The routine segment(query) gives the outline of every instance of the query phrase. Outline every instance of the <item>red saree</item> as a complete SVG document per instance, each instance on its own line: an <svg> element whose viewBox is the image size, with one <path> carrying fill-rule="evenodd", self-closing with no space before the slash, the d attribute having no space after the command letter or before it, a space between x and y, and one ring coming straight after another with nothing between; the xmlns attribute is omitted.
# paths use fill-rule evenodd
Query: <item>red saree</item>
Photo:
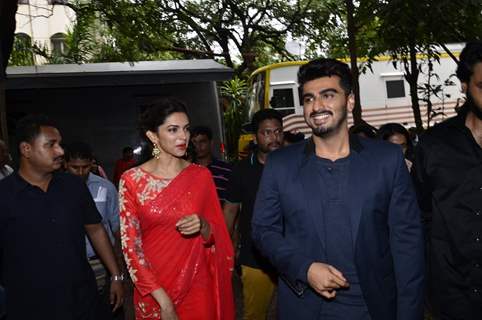
<svg viewBox="0 0 482 320"><path fill-rule="evenodd" d="M149 293L162 287L168 294L175 306L179 319L204 319L227 320L234 319L234 302L231 284L231 275L233 263L233 249L224 221L213 181L209 169L196 165L189 165L171 181L156 177L138 167L124 172L119 187L121 231L122 248L129 272L135 285L134 300L136 319L160 319L160 307ZM211 227L211 236L207 242L199 234L191 237L182 236L176 229L175 224L183 216L196 213L208 220Z"/></svg>

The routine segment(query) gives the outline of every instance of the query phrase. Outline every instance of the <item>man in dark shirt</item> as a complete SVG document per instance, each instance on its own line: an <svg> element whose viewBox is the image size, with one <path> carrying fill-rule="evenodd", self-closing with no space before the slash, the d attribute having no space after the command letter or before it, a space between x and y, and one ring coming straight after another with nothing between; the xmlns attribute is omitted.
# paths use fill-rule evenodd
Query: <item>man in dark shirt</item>
<svg viewBox="0 0 482 320"><path fill-rule="evenodd" d="M228 163L215 158L212 154L213 142L213 135L212 131L209 127L201 126L197 126L191 130L191 141L194 146L194 162L200 165L207 167L211 172L216 188L219 199L222 205L226 198L225 194L232 170L232 166Z"/></svg>
<svg viewBox="0 0 482 320"><path fill-rule="evenodd" d="M229 184L223 209L229 232L233 232L234 222L240 209L241 213L239 217L239 229L241 240L240 256L238 262L241 266L242 274L244 309L243 319L250 320L265 320L275 286L273 269L266 258L262 257L251 241L251 223L254 204L265 161L269 153L281 147L283 142L282 116L273 109L266 109L258 112L253 116L252 125L257 146L256 152L251 154L235 166Z"/></svg>
<svg viewBox="0 0 482 320"><path fill-rule="evenodd" d="M458 115L432 128L424 134L417 148L413 172L421 209L423 211L427 229L428 265L428 292L434 319L456 319L473 320L482 318L482 150L482 41L467 44L460 56L457 73L467 100L459 111Z"/></svg>
<svg viewBox="0 0 482 320"><path fill-rule="evenodd" d="M60 133L45 116L28 116L17 123L16 134L20 157L20 169L0 182L0 252L2 253L1 280L7 292L7 319L12 320L50 319L67 320L81 320L108 319L110 310L102 310L99 303L94 276L86 258L85 235L88 235L95 249L113 276L112 301L116 310L122 303L122 278L115 260L110 242L101 222L101 218L86 186L81 179L70 174L57 172L62 163L63 151L60 145L61 139Z"/></svg>

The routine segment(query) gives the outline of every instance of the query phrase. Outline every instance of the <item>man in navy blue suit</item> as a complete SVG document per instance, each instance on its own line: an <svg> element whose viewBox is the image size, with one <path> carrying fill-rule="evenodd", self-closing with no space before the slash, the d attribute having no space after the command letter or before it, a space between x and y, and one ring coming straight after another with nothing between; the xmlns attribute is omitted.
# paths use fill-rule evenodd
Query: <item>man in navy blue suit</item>
<svg viewBox="0 0 482 320"><path fill-rule="evenodd" d="M423 318L424 261L421 219L415 195L401 149L398 145L351 136L348 132L347 114L353 110L352 78L348 65L333 59L316 59L301 67L298 74L299 89L306 123L313 129L312 139L273 152L268 158L257 196L252 223L254 242L278 270L281 278L278 295L278 319L418 320Z"/></svg>

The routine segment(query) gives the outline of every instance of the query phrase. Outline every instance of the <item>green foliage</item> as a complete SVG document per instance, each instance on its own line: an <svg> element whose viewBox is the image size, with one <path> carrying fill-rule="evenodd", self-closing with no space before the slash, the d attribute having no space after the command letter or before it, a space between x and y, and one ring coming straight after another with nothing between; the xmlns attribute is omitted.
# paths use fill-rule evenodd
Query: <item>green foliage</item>
<svg viewBox="0 0 482 320"><path fill-rule="evenodd" d="M221 94L226 104L226 109L224 113L224 121L225 127L227 156L230 161L235 161L238 157L238 143L241 133L243 124L247 119L246 97L248 87L246 81L235 77L234 79L224 82L221 88Z"/></svg>
<svg viewBox="0 0 482 320"><path fill-rule="evenodd" d="M25 36L19 35L15 35L14 42L11 55L10 54L9 65L14 66L28 66L34 64L32 46L30 38Z"/></svg>
<svg viewBox="0 0 482 320"><path fill-rule="evenodd" d="M321 19L314 20L320 31L318 35L321 41L325 41L327 44L326 48L330 57L339 58L344 58L350 55L348 43L349 32L347 29L347 5L345 0L329 0L321 2L322 8L318 9L317 13L324 12ZM357 4L354 8L353 16L354 24L354 31L356 34L356 41L357 55L364 58L373 57L380 53L378 37L378 30L381 20L378 14L379 8L379 1L371 0L366 0L362 1L353 1Z"/></svg>
<svg viewBox="0 0 482 320"><path fill-rule="evenodd" d="M238 77L245 78L256 68L276 62L301 58L289 54L284 47L286 39L299 39L307 48L304 58L310 59L323 55L340 58L364 58L358 67L362 73L370 69L371 64L380 54L388 52L395 63L401 64L411 88L410 93L417 125L421 127L417 81L422 63L416 59L416 53L425 53L429 59L437 60L440 54L438 45L453 41L463 41L479 38L482 33L482 19L479 0L390 0L239 0L97 0L93 1L73 0L65 4L76 12L77 22L66 34L66 53L51 53L45 45L36 43L30 47L25 43L16 42L10 65L27 65L33 63L32 51L42 56L49 63L113 62L147 60L211 58L233 68Z"/></svg>
<svg viewBox="0 0 482 320"><path fill-rule="evenodd" d="M439 45L452 41L463 41L480 36L482 18L480 5L471 0L452 1L446 0L433 1L429 0L394 0L383 2L380 12L382 18L379 30L379 36L382 48L386 49L391 55L394 63L400 63L403 68L405 77L410 86L410 92L416 125L419 131L423 130L419 106L418 78L423 61L417 59L417 54L422 53L426 55L428 60L436 60L440 58Z"/></svg>
<svg viewBox="0 0 482 320"><path fill-rule="evenodd" d="M18 53L30 51L43 58L44 63L51 64L110 62L141 61L142 60L160 60L177 59L182 57L176 53L163 51L162 48L146 48L142 41L143 32L138 36L122 31L125 30L130 30L130 26L125 24L117 25L108 24L110 22L102 19L102 15L97 11L96 2L88 2L80 1L70 1L67 5L76 12L76 22L70 29L66 31L65 43L66 51L61 53L52 51L46 44L38 43L31 44L22 50L17 50L13 56L14 61L18 61ZM29 65L33 64L33 58L32 61L25 61L24 64ZM162 41L157 41L157 46Z"/></svg>
<svg viewBox="0 0 482 320"><path fill-rule="evenodd" d="M427 126L430 127L432 120L436 117L440 115L447 115L444 113L445 109L445 99L451 98L451 95L446 93L445 92L446 87L455 85L455 83L452 79L456 77L455 73L451 75L442 82L440 77L437 73L433 72L433 62L430 60L428 60L426 66L428 68L420 68L421 73L426 75L427 82L417 86L420 99L422 101L427 105L427 111L426 115ZM434 108L433 103L434 99L439 101L442 105Z"/></svg>
<svg viewBox="0 0 482 320"><path fill-rule="evenodd" d="M224 0L207 0L203 1L187 0L119 0L114 3L110 0L98 0L95 7L100 13L100 17L112 30L116 30L132 42L129 47L122 47L123 52L129 53L128 48L136 47L147 53L162 51L175 53L184 58L208 58L215 59L235 69L237 76L245 76L262 64L294 58L284 49L287 33L300 34L308 30L306 16L310 14L316 1L306 0L287 1L283 0L244 0L240 1Z"/></svg>

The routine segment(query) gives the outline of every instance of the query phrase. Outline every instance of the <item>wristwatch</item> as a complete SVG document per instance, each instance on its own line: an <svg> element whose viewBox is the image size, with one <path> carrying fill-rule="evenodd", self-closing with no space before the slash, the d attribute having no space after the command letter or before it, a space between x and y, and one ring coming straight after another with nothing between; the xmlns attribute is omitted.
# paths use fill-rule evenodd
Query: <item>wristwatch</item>
<svg viewBox="0 0 482 320"><path fill-rule="evenodd" d="M112 275L111 277L111 281L124 281L124 279L125 279L123 274L119 274L121 275Z"/></svg>

